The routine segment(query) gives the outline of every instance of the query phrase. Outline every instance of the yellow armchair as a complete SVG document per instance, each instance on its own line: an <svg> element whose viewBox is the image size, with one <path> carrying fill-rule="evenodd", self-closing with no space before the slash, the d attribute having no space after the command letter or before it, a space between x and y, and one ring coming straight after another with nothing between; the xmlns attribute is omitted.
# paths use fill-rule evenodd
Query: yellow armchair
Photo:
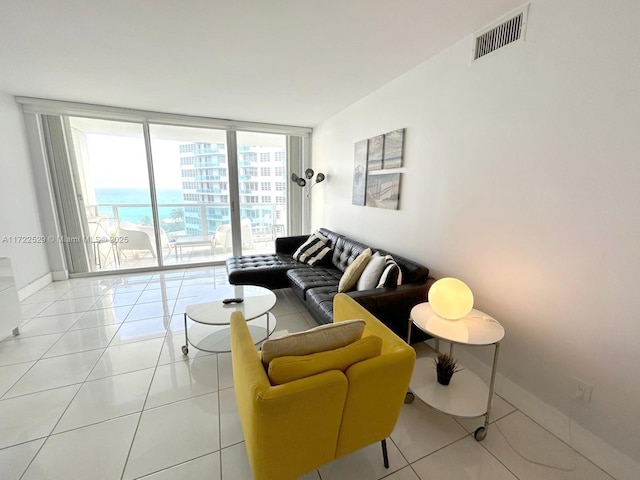
<svg viewBox="0 0 640 480"><path fill-rule="evenodd" d="M415 351L365 309L344 293L334 297L334 322L352 319L362 319L366 321L363 337L374 335L382 339L381 354L353 364L344 371L336 369L325 371L278 385L272 385L241 313L233 312L231 320L231 350L236 397L249 460L255 480L281 480L294 479L333 460L376 442L382 442L384 461L388 467L385 440L392 432L402 407L415 361Z"/></svg>

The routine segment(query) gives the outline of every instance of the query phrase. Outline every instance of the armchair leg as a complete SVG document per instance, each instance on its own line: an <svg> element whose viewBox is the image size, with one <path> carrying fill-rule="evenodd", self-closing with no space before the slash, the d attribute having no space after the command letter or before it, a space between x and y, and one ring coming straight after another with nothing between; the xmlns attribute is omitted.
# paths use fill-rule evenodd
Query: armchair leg
<svg viewBox="0 0 640 480"><path fill-rule="evenodd" d="M384 466L385 468L389 468L388 452L387 451L386 439L384 439L381 441L383 457Z"/></svg>

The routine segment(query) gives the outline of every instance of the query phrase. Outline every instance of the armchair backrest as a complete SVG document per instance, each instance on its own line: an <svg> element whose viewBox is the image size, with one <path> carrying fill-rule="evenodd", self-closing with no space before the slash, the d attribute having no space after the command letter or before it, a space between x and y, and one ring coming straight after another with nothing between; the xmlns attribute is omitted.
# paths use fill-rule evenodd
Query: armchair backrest
<svg viewBox="0 0 640 480"><path fill-rule="evenodd" d="M330 371L277 386L271 386L242 313L234 312L230 320L233 374L236 398L249 461L255 480L292 480L312 469L329 462L334 458L344 403L348 386L346 378L341 372Z"/></svg>
<svg viewBox="0 0 640 480"><path fill-rule="evenodd" d="M381 355L352 365L346 372L349 384L349 389L344 411L336 458L350 453L372 443L383 440L391 434L396 423L406 395L416 358L415 350L399 338L396 334L347 294L337 294L334 298L334 322L359 318L365 320L366 324L363 336L374 335L381 337L383 341Z"/></svg>

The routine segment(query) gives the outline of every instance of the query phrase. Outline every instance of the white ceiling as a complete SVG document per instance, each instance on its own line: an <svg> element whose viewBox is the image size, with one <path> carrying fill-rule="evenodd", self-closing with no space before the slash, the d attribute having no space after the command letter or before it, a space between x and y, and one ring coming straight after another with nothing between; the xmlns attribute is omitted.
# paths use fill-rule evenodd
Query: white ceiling
<svg viewBox="0 0 640 480"><path fill-rule="evenodd" d="M522 3L521 0L138 0L0 0L0 91L13 95L38 97L191 115L312 127Z"/></svg>

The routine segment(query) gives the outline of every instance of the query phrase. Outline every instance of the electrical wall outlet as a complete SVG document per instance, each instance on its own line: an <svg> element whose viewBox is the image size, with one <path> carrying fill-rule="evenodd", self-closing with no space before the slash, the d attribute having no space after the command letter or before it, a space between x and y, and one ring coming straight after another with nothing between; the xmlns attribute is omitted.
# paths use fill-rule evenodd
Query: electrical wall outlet
<svg viewBox="0 0 640 480"><path fill-rule="evenodd" d="M591 398L593 387L592 385L577 377L573 377L574 385L575 386L573 396L577 400L585 403L589 403Z"/></svg>

